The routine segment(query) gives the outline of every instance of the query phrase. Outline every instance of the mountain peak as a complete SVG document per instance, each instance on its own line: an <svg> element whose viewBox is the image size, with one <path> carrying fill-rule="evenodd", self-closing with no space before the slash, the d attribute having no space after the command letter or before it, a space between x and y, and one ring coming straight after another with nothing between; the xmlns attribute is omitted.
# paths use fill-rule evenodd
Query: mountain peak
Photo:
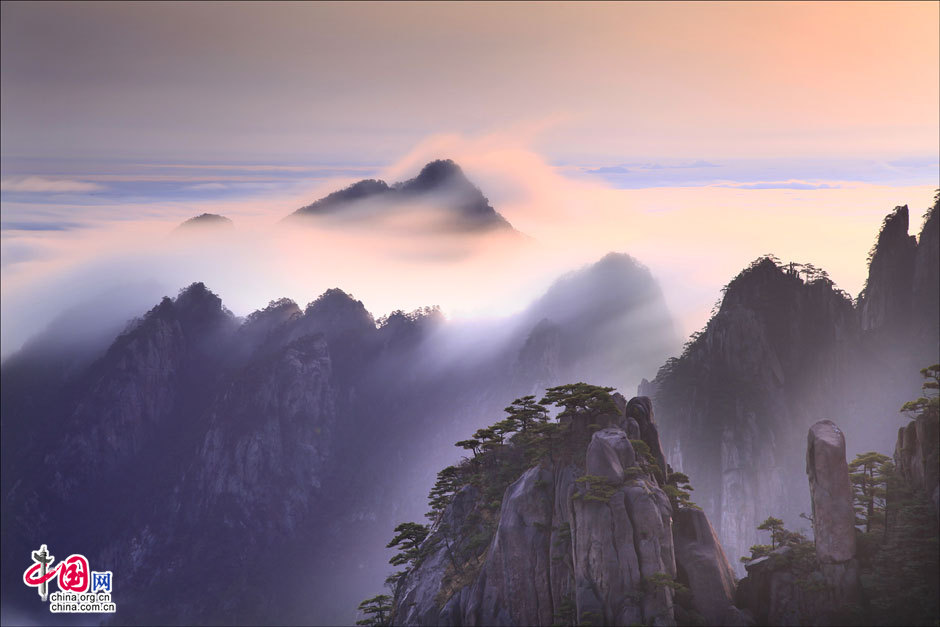
<svg viewBox="0 0 940 627"><path fill-rule="evenodd" d="M455 182L471 182L466 177L461 168L451 159L439 159L427 163L415 178L399 184L401 189L417 192L437 189L444 185Z"/></svg>
<svg viewBox="0 0 940 627"><path fill-rule="evenodd" d="M357 300L353 296L338 288L330 288L306 306L304 313L304 317L308 323L312 324L320 330L330 333L335 333L342 330L355 329L362 331L375 330L375 321L362 302Z"/></svg>
<svg viewBox="0 0 940 627"><path fill-rule="evenodd" d="M876 255L883 254L886 249L903 248L909 248L916 245L916 237L908 235L909 223L909 209L907 205L895 206L895 209L884 218L876 243L871 250L869 262L873 262Z"/></svg>
<svg viewBox="0 0 940 627"><path fill-rule="evenodd" d="M215 228L231 229L235 226L232 220L219 214L206 213L202 213L183 222L174 229L174 232L187 232L198 229Z"/></svg>
<svg viewBox="0 0 940 627"><path fill-rule="evenodd" d="M414 178L388 185L385 181L376 179L364 179L326 196L294 212L290 217L316 217L342 214L347 218L366 220L374 218L378 207L384 213L398 209L405 210L417 203L430 206L443 214L448 225L444 228L467 232L495 229L513 229L508 221L494 209L478 187L471 182L460 167L451 159L438 159L427 163ZM376 205L365 205L361 202L367 200Z"/></svg>
<svg viewBox="0 0 940 627"><path fill-rule="evenodd" d="M343 308L351 306L362 306L362 302L357 300L340 288L329 288L322 294L313 301L308 304L305 309L306 312L330 310L338 308Z"/></svg>
<svg viewBox="0 0 940 627"><path fill-rule="evenodd" d="M196 328L200 328L204 325L211 325L220 319L233 318L231 314L223 305L222 299L210 290L201 282L196 282L181 290L174 302L175 308L179 316L187 324L192 325Z"/></svg>

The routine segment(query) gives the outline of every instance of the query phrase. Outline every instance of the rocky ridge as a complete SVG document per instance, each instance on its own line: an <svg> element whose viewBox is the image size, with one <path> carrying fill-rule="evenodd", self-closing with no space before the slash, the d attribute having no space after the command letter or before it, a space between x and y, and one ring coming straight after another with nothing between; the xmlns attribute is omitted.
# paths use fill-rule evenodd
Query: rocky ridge
<svg viewBox="0 0 940 627"><path fill-rule="evenodd" d="M682 354L666 362L652 382L641 384L639 392L655 399L667 458L672 465L696 478L696 499L716 525L723 544L734 555L743 555L758 541L756 525L773 512L794 529L805 525L798 516L810 510L810 503L794 478L803 474L797 457L806 430L819 419L833 419L852 433L851 451L877 450L893 437L892 419L903 403L916 394L917 371L939 359L940 333L936 320L940 305L940 262L937 257L940 228L937 204L928 211L919 237L908 235L909 210L903 205L887 216L871 256L869 280L857 303L835 287L824 272L809 265L783 264L771 257L760 258L727 285L719 307L701 333L693 335Z"/></svg>
<svg viewBox="0 0 940 627"><path fill-rule="evenodd" d="M199 282L162 302L130 325L93 360L66 373L48 366L50 350L26 351L3 363L3 555L25 556L52 537L61 550L83 551L95 565L121 572L122 596L116 620L123 623L264 622L337 624L349 621L365 587L381 584L387 517L413 518L444 455L452 454L452 437L500 410L506 398L560 382L573 363L591 363L590 355L578 351L573 320L549 321L570 341L560 359L543 362L522 357L522 348L539 320L556 315L545 309L513 322L501 340L458 352L448 346L441 312L429 307L412 313L395 312L376 321L361 303L339 289L329 290L303 309L288 299L279 300L241 320L229 313L217 296ZM646 271L625 257L604 291L627 292L621 316L631 316L630 300L650 296L631 289L636 281L653 281ZM33 592L25 587L4 588L4 602L41 612ZM309 566L283 581L283 547L291 546L291 559ZM643 322L644 335L668 338L672 325L667 316L658 328ZM20 559L3 560L4 577L22 576ZM574 308L591 309L595 295L588 290ZM29 385L8 388L7 381L28 381ZM371 580L363 578L364 565L370 565ZM536 338L533 354L543 350Z"/></svg>
<svg viewBox="0 0 940 627"><path fill-rule="evenodd" d="M545 460L523 472L505 491L492 539L481 553L461 565L451 559L452 550L474 532L474 515L481 507L479 490L468 485L455 496L422 546L428 554L399 580L395 594L393 623L412 625L465 625L634 624L673 625L696 617L710 624L746 624L748 619L733 606L734 574L706 516L698 508L675 505L664 490L662 456L648 399L633 399L628 405L620 398L617 413L590 418L594 423L583 458ZM637 442L649 449L647 462L642 461ZM651 463L656 470L640 471L640 463ZM464 530L455 540L447 539L453 529ZM577 434L578 416L569 425ZM596 494L600 483L607 487Z"/></svg>

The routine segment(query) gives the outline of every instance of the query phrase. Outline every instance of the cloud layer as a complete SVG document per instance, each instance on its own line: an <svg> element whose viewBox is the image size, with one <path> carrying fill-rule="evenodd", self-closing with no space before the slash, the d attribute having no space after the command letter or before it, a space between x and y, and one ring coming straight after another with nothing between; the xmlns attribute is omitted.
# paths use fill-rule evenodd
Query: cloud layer
<svg viewBox="0 0 940 627"><path fill-rule="evenodd" d="M237 314L246 314L284 295L304 304L332 286L351 291L376 314L437 304L453 317L493 317L517 311L540 294L555 277L612 252L627 252L649 266L663 285L665 299L686 334L702 325L724 282L759 255L768 253L824 267L841 287L856 294L864 281L866 255L885 213L898 204L910 204L915 215L930 203L935 185L887 186L845 181L814 181L812 185L746 185L617 189L594 177L572 176L566 168L553 167L531 148L532 134L525 129L475 136L452 134L430 136L394 164L374 174L390 181L413 177L424 163L436 158L453 158L485 193L492 205L525 235L446 233L433 229L417 229L406 219L300 228L280 220L298 208L361 177L295 179L289 186L238 197L127 200L87 197L70 199L70 203L5 201L2 233L2 352L5 356L67 306L113 285L155 280L170 294L193 281L205 281ZM219 213L234 220L235 229L175 239L168 235L180 222L202 213Z"/></svg>

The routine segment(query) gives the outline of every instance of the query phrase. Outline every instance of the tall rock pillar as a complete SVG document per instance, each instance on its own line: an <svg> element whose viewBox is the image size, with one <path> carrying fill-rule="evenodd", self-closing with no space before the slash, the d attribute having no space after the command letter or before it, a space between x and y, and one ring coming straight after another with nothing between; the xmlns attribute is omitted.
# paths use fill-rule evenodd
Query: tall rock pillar
<svg viewBox="0 0 940 627"><path fill-rule="evenodd" d="M855 515L853 505L853 497L845 454L845 439L843 433L832 421L824 420L816 423L810 428L808 435L806 466L812 502L816 554L821 570L832 590L834 604L839 605L855 600L858 595L858 569L856 557Z"/></svg>

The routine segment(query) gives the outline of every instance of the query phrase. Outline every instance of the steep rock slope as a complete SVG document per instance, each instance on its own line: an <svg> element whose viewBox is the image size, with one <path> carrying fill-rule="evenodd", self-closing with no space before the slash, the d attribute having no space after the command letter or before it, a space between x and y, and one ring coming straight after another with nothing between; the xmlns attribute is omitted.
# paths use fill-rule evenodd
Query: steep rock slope
<svg viewBox="0 0 940 627"><path fill-rule="evenodd" d="M788 524L798 522L798 513L810 511L805 491L789 479L803 474L801 460L791 452L800 449L805 430L817 419L843 411L837 408L847 397L837 392L845 385L837 376L853 359L841 349L841 339L859 335L850 300L825 281L804 282L798 275L764 258L734 279L729 285L720 308L701 335L692 341L680 358L666 363L651 386L660 412L660 426L668 461L696 479L696 499L711 519L716 520L720 539L732 555L745 555L749 546L759 543L756 528L768 515L784 513Z"/></svg>
<svg viewBox="0 0 940 627"><path fill-rule="evenodd" d="M940 446L940 430L937 419L922 415L911 421L904 427L899 428L897 440L893 454L895 466L914 491L928 500L932 505L935 518L940 518Z"/></svg>
<svg viewBox="0 0 940 627"><path fill-rule="evenodd" d="M728 283L720 307L702 332L693 336L680 357L668 360L651 383L641 384L640 391L656 399L667 460L677 468L697 478L696 497L711 519L716 520L720 539L733 556L744 555L758 540L756 526L769 515L782 516L790 528L805 528L798 514L809 511L809 502L797 479L802 473L797 452L807 428L818 420L833 419L851 433L850 452L877 450L892 437L897 409L916 393L917 370L937 361L939 332L936 312L940 291L937 265L938 205L929 211L919 237L908 236L908 208L899 207L887 217L872 254L869 280L856 305L820 271L810 266L782 264L771 258L761 258Z"/></svg>
<svg viewBox="0 0 940 627"><path fill-rule="evenodd" d="M481 513L487 507L478 489L470 484L457 493L422 546L424 557L399 580L394 598L394 624L436 625L463 625L638 624L671 625L695 615L713 624L745 624L746 619L732 604L734 583L731 568L706 517L698 510L669 501L662 478L667 470L655 461L661 454L647 399L634 399L630 405L644 404L648 411L635 412L621 404L617 414L572 417L567 433L573 444L584 434L585 420L597 421L587 430L595 429L581 455L550 457L526 470L505 490L491 539L481 552L468 545L480 532Z"/></svg>

